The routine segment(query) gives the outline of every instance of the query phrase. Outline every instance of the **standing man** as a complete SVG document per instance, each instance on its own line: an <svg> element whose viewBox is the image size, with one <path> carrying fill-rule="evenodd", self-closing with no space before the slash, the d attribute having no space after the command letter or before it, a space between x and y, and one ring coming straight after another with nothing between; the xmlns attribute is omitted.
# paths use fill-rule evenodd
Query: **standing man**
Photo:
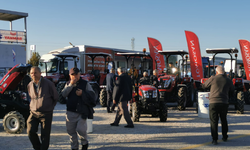
<svg viewBox="0 0 250 150"><path fill-rule="evenodd" d="M78 150L79 146L78 137L78 134L81 140L82 150L87 150L88 148L87 131L87 123L86 119L89 118L89 119L93 119L93 114L94 112L93 107L95 107L96 103L95 104L96 97L95 93L90 84L86 81L80 78L80 74L79 69L75 67L76 68L71 68L69 73L70 77L70 81L67 83L62 91L62 96L64 97L68 97L67 104L66 103L67 108L66 117L66 125L67 131L70 137L71 146L72 150Z"/></svg>
<svg viewBox="0 0 250 150"><path fill-rule="evenodd" d="M117 78L113 93L113 102L114 104L118 104L118 110L116 114L116 117L114 122L109 125L114 126L118 126L121 118L123 114L127 123L126 128L134 128L134 127L133 123L129 114L128 107L128 100L129 102L132 98L132 91L131 78L125 73L123 68L118 68L117 70L119 77Z"/></svg>
<svg viewBox="0 0 250 150"><path fill-rule="evenodd" d="M30 115L28 119L27 120L27 133L32 144L34 149L37 150L46 150L49 148L50 138L51 126L53 115L53 110L59 98L58 93L55 87L54 83L42 77L41 76L41 71L39 67L35 66L31 68L30 73L32 80L28 85L28 92L30 96L31 100L30 105ZM38 131L38 127L41 122L41 142L39 139L37 132Z"/></svg>
<svg viewBox="0 0 250 150"><path fill-rule="evenodd" d="M112 113L114 110L114 106L112 106L111 111L110 108L110 104L111 106L113 92L115 81L115 71L113 67L112 69L111 67L110 72L111 73L107 74L106 79L106 84L107 100L107 111L108 113ZM114 105L116 104L112 104Z"/></svg>
<svg viewBox="0 0 250 150"><path fill-rule="evenodd" d="M213 139L212 144L216 145L217 144L218 136L218 124L219 116L221 120L223 141L227 141L228 135L227 136L228 128L227 118L228 104L229 94L232 94L234 91L234 86L232 82L225 74L224 68L221 66L217 66L216 71L216 76L213 76L208 79L202 86L202 88L210 88L209 103L209 112L210 120L211 134Z"/></svg>

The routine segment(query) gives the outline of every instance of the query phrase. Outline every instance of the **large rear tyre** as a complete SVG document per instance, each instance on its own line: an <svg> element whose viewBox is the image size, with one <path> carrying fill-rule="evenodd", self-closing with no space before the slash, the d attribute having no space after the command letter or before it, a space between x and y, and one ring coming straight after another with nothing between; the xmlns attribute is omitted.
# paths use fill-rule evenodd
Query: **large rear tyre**
<svg viewBox="0 0 250 150"><path fill-rule="evenodd" d="M102 89L100 93L100 104L102 107L106 107L107 105L107 93L106 89Z"/></svg>
<svg viewBox="0 0 250 150"><path fill-rule="evenodd" d="M64 104L68 103L67 102L66 97L65 99L62 95L62 91L65 86L66 82L59 82L57 85L57 91L59 96L59 100L58 98L59 103Z"/></svg>
<svg viewBox="0 0 250 150"><path fill-rule="evenodd" d="M192 83L188 83L187 86L187 100L186 107L193 107L193 103L195 99L195 91L193 87L193 84Z"/></svg>
<svg viewBox="0 0 250 150"><path fill-rule="evenodd" d="M250 89L248 90L245 92L244 91L245 95L245 104L250 104Z"/></svg>
<svg viewBox="0 0 250 150"><path fill-rule="evenodd" d="M8 133L14 134L18 134L22 133L22 132L25 127L25 120L23 116L23 115L16 111L12 111L10 112L4 116L3 122L4 130Z"/></svg>
<svg viewBox="0 0 250 150"><path fill-rule="evenodd" d="M90 83L91 86L97 96L96 100L95 101L97 105L99 102L99 100L100 96L99 98L100 94L100 88L98 84L96 83Z"/></svg>
<svg viewBox="0 0 250 150"><path fill-rule="evenodd" d="M139 122L140 115L139 106L137 102L133 102L132 105L132 121L135 122Z"/></svg>
<svg viewBox="0 0 250 150"><path fill-rule="evenodd" d="M162 102L160 105L160 113L159 111L160 122L166 122L167 121L168 113L168 107L166 102Z"/></svg>
<svg viewBox="0 0 250 150"><path fill-rule="evenodd" d="M177 108L180 110L185 110L186 108L186 101L187 99L186 95L186 91L185 87L179 87L178 90L178 104Z"/></svg>
<svg viewBox="0 0 250 150"><path fill-rule="evenodd" d="M243 114L244 112L244 103L245 105L244 96L244 92L242 91L238 91L237 93L237 97L236 112L238 114Z"/></svg>

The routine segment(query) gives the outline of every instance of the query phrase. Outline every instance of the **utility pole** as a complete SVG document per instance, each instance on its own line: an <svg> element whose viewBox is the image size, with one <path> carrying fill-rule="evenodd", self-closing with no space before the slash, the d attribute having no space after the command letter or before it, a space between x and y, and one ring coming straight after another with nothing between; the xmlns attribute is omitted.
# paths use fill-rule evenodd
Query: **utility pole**
<svg viewBox="0 0 250 150"><path fill-rule="evenodd" d="M135 39L134 36L131 40L131 45L133 52L134 50L134 43Z"/></svg>

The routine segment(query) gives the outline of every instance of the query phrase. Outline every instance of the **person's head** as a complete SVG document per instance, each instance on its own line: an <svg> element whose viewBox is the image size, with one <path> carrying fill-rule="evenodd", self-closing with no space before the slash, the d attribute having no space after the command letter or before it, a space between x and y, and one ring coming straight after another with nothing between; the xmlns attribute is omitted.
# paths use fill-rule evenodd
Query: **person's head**
<svg viewBox="0 0 250 150"><path fill-rule="evenodd" d="M35 66L31 67L30 71L30 75L34 82L38 82L40 80L41 76L41 70L38 66Z"/></svg>
<svg viewBox="0 0 250 150"><path fill-rule="evenodd" d="M224 74L225 73L224 68L220 65L216 67L216 75L219 74Z"/></svg>
<svg viewBox="0 0 250 150"><path fill-rule="evenodd" d="M131 68L134 69L135 68L134 65L135 64L131 64Z"/></svg>
<svg viewBox="0 0 250 150"><path fill-rule="evenodd" d="M153 71L153 76L154 74L157 78L158 74L158 70L156 69L154 70Z"/></svg>
<svg viewBox="0 0 250 150"><path fill-rule="evenodd" d="M115 73L115 69L113 68L112 68L109 70L111 71L109 72L114 74Z"/></svg>
<svg viewBox="0 0 250 150"><path fill-rule="evenodd" d="M173 67L173 63L171 61L169 64L169 67Z"/></svg>
<svg viewBox="0 0 250 150"><path fill-rule="evenodd" d="M78 81L80 78L80 72L78 68L74 67L75 68L71 68L69 72L70 79L72 80L76 79Z"/></svg>
<svg viewBox="0 0 250 150"><path fill-rule="evenodd" d="M143 77L147 77L148 76L148 72L144 71L146 72L143 72Z"/></svg>
<svg viewBox="0 0 250 150"><path fill-rule="evenodd" d="M122 75L120 74L124 73L124 68L119 67L117 70L118 75Z"/></svg>

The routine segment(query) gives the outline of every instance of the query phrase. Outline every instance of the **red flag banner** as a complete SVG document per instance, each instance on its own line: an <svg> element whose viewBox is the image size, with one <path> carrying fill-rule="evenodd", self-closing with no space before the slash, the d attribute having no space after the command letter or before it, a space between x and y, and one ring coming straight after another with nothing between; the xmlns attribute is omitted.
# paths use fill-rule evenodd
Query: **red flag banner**
<svg viewBox="0 0 250 150"><path fill-rule="evenodd" d="M162 51L162 47L161 43L157 40L153 38L148 37L148 42L149 46L150 54L153 59L153 69L155 69L155 60L157 64L157 68L158 72L162 72L163 71L165 67L164 56L158 53L158 51Z"/></svg>
<svg viewBox="0 0 250 150"><path fill-rule="evenodd" d="M199 41L198 38L195 33L194 33L190 31L185 31L187 42L188 48L189 50L190 64L192 76L194 80L201 80L203 77L202 59L201 57Z"/></svg>
<svg viewBox="0 0 250 150"><path fill-rule="evenodd" d="M250 80L250 42L246 40L239 40L240 47L243 61L245 71L247 80Z"/></svg>

